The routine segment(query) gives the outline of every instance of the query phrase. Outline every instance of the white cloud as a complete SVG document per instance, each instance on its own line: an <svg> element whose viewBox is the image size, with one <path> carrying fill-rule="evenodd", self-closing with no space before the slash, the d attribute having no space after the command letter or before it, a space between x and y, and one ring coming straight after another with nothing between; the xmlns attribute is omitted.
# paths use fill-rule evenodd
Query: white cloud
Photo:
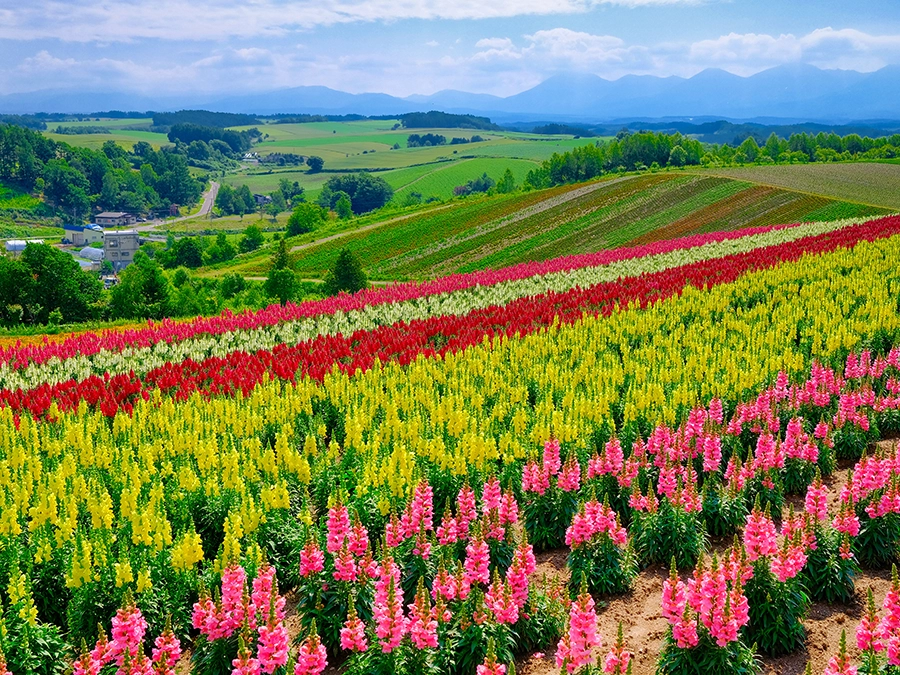
<svg viewBox="0 0 900 675"><path fill-rule="evenodd" d="M636 7L659 5L695 5L705 0L495 0L491 3L480 0L293 0L198 0L189 3L182 0L137 0L126 4L104 0L29 0L12 9L0 10L0 38L11 40L57 39L69 42L119 42L147 38L175 40L218 40L231 37L245 38L282 35L315 27L355 22L394 21L408 19L446 19L455 20L504 18L528 15L552 15L582 13L601 5Z"/></svg>
<svg viewBox="0 0 900 675"><path fill-rule="evenodd" d="M824 68L839 68L871 71L900 60L900 35L872 35L853 29L836 30L830 27L815 30L803 36L784 34L777 36L761 34L740 34L732 33L713 40L704 40L692 44L688 54L689 60L698 64L714 64L740 74L749 74L771 66L789 63L807 63Z"/></svg>

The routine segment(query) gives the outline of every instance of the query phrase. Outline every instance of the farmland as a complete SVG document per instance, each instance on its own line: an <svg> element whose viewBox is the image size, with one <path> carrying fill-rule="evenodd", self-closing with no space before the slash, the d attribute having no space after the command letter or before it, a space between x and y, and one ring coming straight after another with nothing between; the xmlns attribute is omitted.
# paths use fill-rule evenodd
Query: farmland
<svg viewBox="0 0 900 675"><path fill-rule="evenodd" d="M293 653L309 672L321 672L326 660L347 673L392 667L397 674L466 672L515 661L522 672L554 672L544 652L582 667L599 655L632 662L632 674L664 673L667 660L718 658L721 672L797 669L809 658L820 670L835 653L835 635L858 624L860 595L871 585L876 595L870 617L893 640L900 618L885 597L900 591L887 572L899 553L897 446L879 441L900 431L900 269L900 217L870 217L787 226L763 224L711 231L710 205L735 198L735 213L765 202L758 218L787 208L839 212L837 204L775 198L751 184L679 171L471 202L468 215L489 227L506 214L521 224L541 214L565 235L566 224L624 203L628 232L598 230L594 236L653 237L647 243L398 285L255 312L137 326L0 349L0 520L11 587L5 659L20 664L22 632L41 632L52 663L64 664L69 644L83 672L95 672L125 654L146 665L165 663L205 675L254 658L277 669ZM851 638L848 658L888 659L884 653L861 653ZM680 239L664 239L661 222L675 222ZM447 222L444 237L468 231ZM600 625L604 645L592 632L578 627Z"/></svg>
<svg viewBox="0 0 900 675"><path fill-rule="evenodd" d="M885 163L817 163L800 165L762 166L709 170L717 174L802 192L900 210L900 194L895 187L900 184L900 165Z"/></svg>
<svg viewBox="0 0 900 675"><path fill-rule="evenodd" d="M378 278L427 278L458 271L469 271L615 247L631 242L647 242L674 236L779 223L874 215L888 210L755 185L740 181L692 174L666 173L602 181L586 187L563 187L544 192L458 205L437 213L408 218L390 226L307 247L297 253L295 268L302 276L322 276L339 249L349 245L366 261L367 269Z"/></svg>

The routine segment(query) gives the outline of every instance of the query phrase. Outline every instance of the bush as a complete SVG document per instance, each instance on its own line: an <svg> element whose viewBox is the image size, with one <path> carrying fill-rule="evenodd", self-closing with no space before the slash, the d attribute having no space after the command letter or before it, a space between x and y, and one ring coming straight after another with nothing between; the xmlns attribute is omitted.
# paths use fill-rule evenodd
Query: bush
<svg viewBox="0 0 900 675"><path fill-rule="evenodd" d="M655 511L635 512L632 528L635 548L642 566L648 566L655 563L665 564L674 558L678 569L693 567L706 547L706 534L699 514L686 511L682 506L674 506L664 496Z"/></svg>
<svg viewBox="0 0 900 675"><path fill-rule="evenodd" d="M332 269L327 275L324 283L326 294L331 295L336 295L342 292L353 293L368 287L368 281L359 260L349 249L345 248L339 254Z"/></svg>
<svg viewBox="0 0 900 675"><path fill-rule="evenodd" d="M745 594L749 603L749 621L745 629L745 635L748 642L755 643L761 653L771 656L789 653L801 648L805 641L806 634L802 621L806 614L810 603L801 574L782 582L778 581L772 573L767 558L760 558L754 564L753 577L746 583Z"/></svg>

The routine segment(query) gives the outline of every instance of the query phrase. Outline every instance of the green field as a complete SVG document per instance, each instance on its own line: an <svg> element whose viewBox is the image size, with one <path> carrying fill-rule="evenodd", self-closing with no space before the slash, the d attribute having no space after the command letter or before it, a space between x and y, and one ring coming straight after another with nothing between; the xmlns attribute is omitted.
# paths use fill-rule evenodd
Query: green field
<svg viewBox="0 0 900 675"><path fill-rule="evenodd" d="M170 142L165 134L136 130L110 130L110 133L96 134L57 134L49 131L41 132L53 140L77 147L85 147L93 149L100 149L105 142L111 140L130 150L137 141L145 141L149 143L156 149ZM89 125L94 126L109 126L104 123L98 122ZM75 126L77 123L63 123L64 126ZM50 126L55 129L55 124Z"/></svg>
<svg viewBox="0 0 900 675"><path fill-rule="evenodd" d="M684 172L664 172L616 179L514 195L459 202L434 213L418 215L294 251L295 268L304 278L324 275L340 249L349 245L365 263L367 271L377 279L431 278L439 275L508 265L704 232L772 224L882 214L890 210L713 176Z"/></svg>
<svg viewBox="0 0 900 675"><path fill-rule="evenodd" d="M825 163L710 169L710 173L803 192L878 206L900 212L900 164L880 163Z"/></svg>

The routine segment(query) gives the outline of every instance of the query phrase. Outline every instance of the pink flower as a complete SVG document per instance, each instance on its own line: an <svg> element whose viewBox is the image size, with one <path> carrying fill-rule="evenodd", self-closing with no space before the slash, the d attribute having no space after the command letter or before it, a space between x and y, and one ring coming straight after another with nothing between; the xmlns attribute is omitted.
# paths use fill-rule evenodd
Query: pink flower
<svg viewBox="0 0 900 675"><path fill-rule="evenodd" d="M586 591L581 593L570 608L568 631L559 644L557 654L557 666L561 668L565 667L568 673L572 673L593 662L593 649L601 647L601 639L597 629L597 619L594 602L590 595Z"/></svg>
<svg viewBox="0 0 900 675"><path fill-rule="evenodd" d="M484 662L476 667L476 675L505 675L506 671L506 666L497 662L495 652L494 639L489 637L486 657Z"/></svg>
<svg viewBox="0 0 900 675"><path fill-rule="evenodd" d="M357 580L358 570L353 554L348 548L345 542L339 552L334 559L335 570L332 577L337 581L353 582Z"/></svg>
<svg viewBox="0 0 900 675"><path fill-rule="evenodd" d="M474 491L466 483L460 491L457 497L457 537L464 540L468 535L469 527L472 522L477 519L476 500Z"/></svg>
<svg viewBox="0 0 900 675"><path fill-rule="evenodd" d="M500 484L496 476L492 476L483 486L482 499L482 512L487 513L492 510L500 510L502 492Z"/></svg>
<svg viewBox="0 0 900 675"><path fill-rule="evenodd" d="M406 536L411 536L419 531L424 527L425 532L433 530L433 490L427 481L423 480L416 485L413 497L409 507L410 517L410 530Z"/></svg>
<svg viewBox="0 0 900 675"><path fill-rule="evenodd" d="M300 554L300 568L299 572L302 577L307 577L311 575L320 573L324 568L324 555L314 538L311 538L302 550Z"/></svg>
<svg viewBox="0 0 900 675"><path fill-rule="evenodd" d="M156 638L152 652L152 661L155 673L159 675L174 675L174 667L181 655L180 643L177 637L173 634L171 630L166 629L163 633Z"/></svg>
<svg viewBox="0 0 900 675"><path fill-rule="evenodd" d="M632 653L626 650L621 621L618 626L618 632L617 639L605 658L603 672L612 675L626 675L632 657Z"/></svg>
<svg viewBox="0 0 900 675"><path fill-rule="evenodd" d="M409 625L409 631L412 642L419 649L438 648L437 625L427 592L420 578L415 602L409 605L410 612Z"/></svg>
<svg viewBox="0 0 900 675"><path fill-rule="evenodd" d="M570 455L558 477L558 487L562 490L568 492L573 492L578 490L580 486L581 476L581 469L574 455Z"/></svg>
<svg viewBox="0 0 900 675"><path fill-rule="evenodd" d="M118 610L116 615L112 620L112 641L106 656L110 660L114 660L121 667L124 661L126 652L133 661L142 649L142 644L148 625L141 612L133 603L129 606Z"/></svg>
<svg viewBox="0 0 900 675"><path fill-rule="evenodd" d="M543 466L545 471L550 475L554 476L558 474L561 466L560 453L560 442L555 439L551 439L545 442L543 454Z"/></svg>
<svg viewBox="0 0 900 675"><path fill-rule="evenodd" d="M267 624L259 627L258 652L257 656L263 673L271 675L277 668L286 664L288 659L289 641L287 630L283 622L274 619Z"/></svg>
<svg viewBox="0 0 900 675"><path fill-rule="evenodd" d="M522 488L524 492L532 492L542 496L550 486L550 474L544 467L532 462L528 462L523 469Z"/></svg>
<svg viewBox="0 0 900 675"><path fill-rule="evenodd" d="M341 548L350 531L350 522L348 509L339 501L329 509L327 521L327 539L326 548L328 552L334 554L338 552Z"/></svg>
<svg viewBox="0 0 900 675"><path fill-rule="evenodd" d="M469 584L482 583L486 584L490 583L489 566L490 561L488 544L480 536L476 535L466 547L466 557L464 565L466 579Z"/></svg>
<svg viewBox="0 0 900 675"><path fill-rule="evenodd" d="M513 524L518 522L518 504L512 490L508 490L503 494L499 512L500 524L503 525Z"/></svg>
<svg viewBox="0 0 900 675"><path fill-rule="evenodd" d="M824 671L823 675L857 675L857 668L851 664L850 658L846 651L846 631L842 631L842 635L840 645L839 654L831 658Z"/></svg>
<svg viewBox="0 0 900 675"><path fill-rule="evenodd" d="M364 555L369 545L368 532L356 515L353 527L349 535L349 541L348 546L353 555L360 556Z"/></svg>
<svg viewBox="0 0 900 675"><path fill-rule="evenodd" d="M325 647L321 642L315 627L315 623L313 623L309 636L304 640L300 646L294 671L294 675L320 675L324 670L327 665L327 656Z"/></svg>
<svg viewBox="0 0 900 675"><path fill-rule="evenodd" d="M365 625L357 616L354 604L351 599L350 608L350 612L348 618L340 632L341 645L342 649L358 652L365 652L368 648L368 644L365 629Z"/></svg>
<svg viewBox="0 0 900 675"><path fill-rule="evenodd" d="M264 562L253 582L253 591L251 595L251 603L261 615L260 623L266 623L271 609L278 620L283 621L285 616L285 598L278 593L275 568Z"/></svg>
<svg viewBox="0 0 900 675"><path fill-rule="evenodd" d="M485 595L485 604L489 610L493 613L495 619L498 624L514 624L518 621L519 615L519 607L516 601L513 597L509 584L503 583L500 579L499 575L495 575L494 581L487 593Z"/></svg>
<svg viewBox="0 0 900 675"><path fill-rule="evenodd" d="M857 647L862 652L868 651L877 652L884 650L884 645L881 640L881 631L875 605L872 589L868 589L867 606L867 611L863 616L857 628L856 633Z"/></svg>
<svg viewBox="0 0 900 675"><path fill-rule="evenodd" d="M755 509L747 518L744 534L744 544L747 552L747 556L750 561L754 561L761 556L770 556L778 551L777 540L777 531L774 524L770 518L759 510Z"/></svg>
<svg viewBox="0 0 900 675"><path fill-rule="evenodd" d="M805 500L805 508L806 512L814 516L817 520L822 521L827 519L828 515L827 502L828 504L828 491L818 475L815 481L809 486Z"/></svg>
<svg viewBox="0 0 900 675"><path fill-rule="evenodd" d="M256 658L252 658L245 646L239 653L237 658L232 661L233 666L232 675L260 675L261 671L259 662Z"/></svg>
<svg viewBox="0 0 900 675"><path fill-rule="evenodd" d="M402 602L403 592L400 583L400 569L389 556L384 559L379 567L379 572L375 587L375 594L373 606L373 617L376 627L376 633L384 653L389 653L399 645L407 629L406 619L403 615Z"/></svg>

